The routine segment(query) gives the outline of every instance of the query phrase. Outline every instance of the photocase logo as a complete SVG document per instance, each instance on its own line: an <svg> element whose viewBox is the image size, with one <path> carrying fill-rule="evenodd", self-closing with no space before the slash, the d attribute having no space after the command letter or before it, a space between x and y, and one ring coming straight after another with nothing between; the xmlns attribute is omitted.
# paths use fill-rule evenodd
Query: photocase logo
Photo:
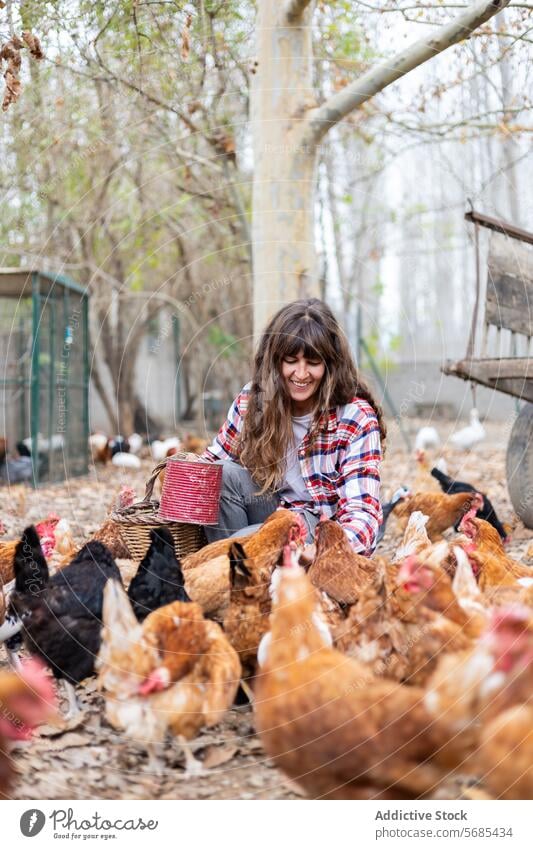
<svg viewBox="0 0 533 849"><path fill-rule="evenodd" d="M45 824L46 818L44 813L37 809L31 809L24 812L20 820L20 827L22 834L26 837L33 837L40 833Z"/></svg>

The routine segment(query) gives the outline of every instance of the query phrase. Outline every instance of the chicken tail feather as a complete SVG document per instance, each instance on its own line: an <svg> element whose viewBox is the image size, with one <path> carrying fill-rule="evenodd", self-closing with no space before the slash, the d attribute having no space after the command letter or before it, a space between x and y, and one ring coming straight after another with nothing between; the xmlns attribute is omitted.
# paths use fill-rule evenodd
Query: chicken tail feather
<svg viewBox="0 0 533 849"><path fill-rule="evenodd" d="M115 637L122 636L131 638L132 633L138 632L138 623L128 598L125 591L118 581L111 579L107 581L104 589L103 610L103 621L105 626L111 629Z"/></svg>
<svg viewBox="0 0 533 849"><path fill-rule="evenodd" d="M39 594L48 582L49 574L48 566L43 552L38 534L34 526L29 526L24 531L15 549L14 562L15 588L18 593L30 593L34 596Z"/></svg>

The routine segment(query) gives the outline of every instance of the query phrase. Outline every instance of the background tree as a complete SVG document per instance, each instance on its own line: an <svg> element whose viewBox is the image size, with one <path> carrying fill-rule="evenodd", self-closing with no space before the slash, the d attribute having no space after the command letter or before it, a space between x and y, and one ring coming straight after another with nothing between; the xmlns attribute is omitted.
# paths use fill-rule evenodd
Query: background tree
<svg viewBox="0 0 533 849"><path fill-rule="evenodd" d="M416 68L436 32L438 50L457 32L457 15L495 8L430 2L421 6L406 0L355 0L292 4L291 22L285 4L255 5L244 0L167 2L121 0L113 5L85 0L30 0L10 6L14 31L29 29L43 37L45 61L22 63L23 96L6 111L0 134L0 162L2 265L37 263L73 274L92 292L93 384L107 410L110 427L128 429L132 421L147 419L136 376L144 334L163 340L172 311L181 321L180 359L176 366L186 417L201 416L201 392L221 388L228 397L249 377L252 329L253 273L257 303L267 298L266 310L305 292L320 291L337 311L355 348L359 326L381 363L463 354L473 276L472 246L462 219L466 198L527 228L531 215L531 68L527 2L512 2L504 13L471 31L470 38ZM0 10L0 37L10 37L6 9ZM264 15L277 15L271 30L264 26ZM399 52L400 43L420 45Z"/></svg>

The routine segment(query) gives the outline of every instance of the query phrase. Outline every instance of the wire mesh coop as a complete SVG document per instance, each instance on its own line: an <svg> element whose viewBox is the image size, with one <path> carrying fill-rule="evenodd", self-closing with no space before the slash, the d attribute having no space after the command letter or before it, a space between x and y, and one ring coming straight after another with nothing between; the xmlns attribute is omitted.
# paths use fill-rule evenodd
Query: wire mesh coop
<svg viewBox="0 0 533 849"><path fill-rule="evenodd" d="M88 399L89 370L88 355L88 296L83 288L67 277L37 270L17 269L0 269L0 361L2 365L0 376L0 435L7 440L8 456L31 453L31 481L36 487L39 483L60 481L88 472L88 432L89 422ZM9 472L10 462L4 465L3 480L10 480Z"/></svg>

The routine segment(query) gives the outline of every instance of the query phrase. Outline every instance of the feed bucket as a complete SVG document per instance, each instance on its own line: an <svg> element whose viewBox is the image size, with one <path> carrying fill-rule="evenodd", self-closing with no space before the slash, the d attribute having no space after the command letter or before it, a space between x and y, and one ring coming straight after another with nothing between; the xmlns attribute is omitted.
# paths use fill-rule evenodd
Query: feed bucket
<svg viewBox="0 0 533 849"><path fill-rule="evenodd" d="M204 525L215 525L218 521L219 505L222 477L222 462L189 461L176 457L169 457L167 461L164 481L158 515L161 520Z"/></svg>

